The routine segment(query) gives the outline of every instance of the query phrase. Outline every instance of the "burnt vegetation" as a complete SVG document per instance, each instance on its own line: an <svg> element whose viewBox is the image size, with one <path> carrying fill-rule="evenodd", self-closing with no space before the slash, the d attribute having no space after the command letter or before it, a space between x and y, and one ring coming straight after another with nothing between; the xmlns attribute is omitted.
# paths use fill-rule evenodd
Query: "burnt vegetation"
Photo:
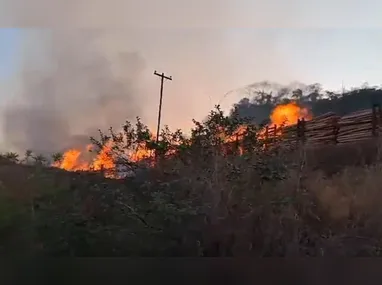
<svg viewBox="0 0 382 285"><path fill-rule="evenodd" d="M382 247L382 203L380 199L381 167L379 158L380 148L379 139L350 146L329 146L311 151L300 145L286 148L282 143L282 137L270 148L264 149L264 144L258 141L256 134L273 107L289 100L284 89L279 88L276 94L263 91L251 94L251 99L242 99L227 117L217 106L202 123L196 121L190 136L164 128L159 143L153 140L148 128L138 119L135 125L126 121L121 132L111 129L90 140L100 149L112 141L111 154L117 164L114 172L134 173L121 179L104 178L104 173L69 172L49 166L52 160L59 161L63 156L58 153L48 159L27 150L23 157L11 152L1 155L0 176L0 250L1 255L96 256L293 256L380 256ZM317 84L305 89L297 89L292 92L293 99L309 105L315 116L331 111L342 115L380 103L382 90L367 87L338 94L322 91ZM130 161L126 154L143 145L156 156L136 162ZM223 138L235 136L240 128L241 139L227 143Z"/></svg>

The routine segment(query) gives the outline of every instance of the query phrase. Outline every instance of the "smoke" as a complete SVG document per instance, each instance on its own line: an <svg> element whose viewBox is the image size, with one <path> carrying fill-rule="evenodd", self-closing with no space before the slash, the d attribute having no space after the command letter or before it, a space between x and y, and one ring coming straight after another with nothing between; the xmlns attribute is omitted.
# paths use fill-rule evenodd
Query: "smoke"
<svg viewBox="0 0 382 285"><path fill-rule="evenodd" d="M250 82L267 78L268 74L277 75L287 74L282 56L274 47L273 38L266 32L261 32L254 35L258 40L255 46L245 47L248 42L248 34L237 34L228 30L170 29L136 29L132 30L90 29L50 29L25 31L20 70L18 77L19 92L12 95L12 99L6 104L2 114L4 147L23 153L27 148L42 153L49 153L83 145L89 142L89 137L98 133L98 129L106 130L111 126L118 128L127 120L134 121L136 116L140 116L150 129L155 130L156 126L160 79L153 75L154 69L173 77L173 81L165 82L164 90L162 126L166 124L173 128L180 128L187 131L192 125L192 119L200 120L219 102L227 111L238 98L223 98L226 92ZM277 65L277 71L272 67Z"/></svg>
<svg viewBox="0 0 382 285"><path fill-rule="evenodd" d="M89 141L89 136L96 134L98 129L105 130L111 126L117 127L138 115L154 131L156 127L159 78L153 75L154 69L173 77L173 81L165 83L162 122L173 128L190 129L193 119L201 120L218 102L226 112L246 94L231 92L251 83L267 80L284 84L297 79L310 82L312 72L305 67L317 64L309 54L302 61L299 55L306 50L313 50L311 45L303 46L304 42L311 42L316 33L273 29L251 29L251 27L280 27L323 26L316 21L312 21L312 8L300 1L291 3L278 0L263 2L240 1L240 5L227 0L195 1L170 0L160 1L130 1L114 0L110 2L98 1L63 1L56 3L47 0L25 1L0 0L0 23L7 26L30 27L46 27L39 30L28 29L23 32L23 48L20 54L20 67L15 78L7 79L7 88L0 82L3 131L1 135L3 148L23 152L28 149L43 153L63 150L68 147L82 146ZM339 20L337 10L343 7L338 5L331 10L337 26ZM330 26L334 23L325 19L325 26ZM315 47L320 43L328 42L319 38Z"/></svg>
<svg viewBox="0 0 382 285"><path fill-rule="evenodd" d="M381 22L378 12L381 8L381 4L372 0L367 0L363 2L339 0L335 1L290 1L276 0L258 1L238 0L234 2L227 0L195 0L191 1L181 0L164 0L160 1L152 0L113 0L106 2L102 0L51 1L47 0L0 0L0 24L4 26L17 26L81 27L91 28L108 27L146 27L209 28L229 28L233 27L254 28L318 28L381 27Z"/></svg>
<svg viewBox="0 0 382 285"><path fill-rule="evenodd" d="M3 131L6 144L11 146L18 151L24 151L29 148L39 153L49 153L66 149L64 148L82 146L89 142L89 136L96 134L99 128L106 130L111 126L120 126L126 119L130 120L141 114L139 100L145 99L138 85L146 63L140 54L127 51L113 51L99 48L99 42L104 36L102 32L92 31L45 31L40 34L40 44L38 48L27 50L23 63L21 77L22 88L20 94L14 98L5 108L3 115ZM31 48L30 44L25 46Z"/></svg>
<svg viewBox="0 0 382 285"><path fill-rule="evenodd" d="M159 2L154 0L112 0L108 2L101 0L92 0L62 1L55 3L48 0L36 0L32 2L24 0L0 0L0 25L15 26L53 27L88 28L122 27L145 28L221 28L242 27L246 28L283 27L287 26L292 27L313 26L307 14L312 18L311 7L314 3L305 4L298 1L286 2L281 0L253 1L242 0L238 2L234 2L227 0L211 0L207 1L201 0L188 1L184 0L164 0ZM329 13L322 6L322 2L319 9L325 11L325 16ZM343 5L338 5L343 13ZM305 18L305 23L301 23L301 18ZM334 6L331 2L330 9ZM313 24L317 26L317 20ZM336 21L336 25L342 22Z"/></svg>
<svg viewBox="0 0 382 285"><path fill-rule="evenodd" d="M241 98L243 94L224 96L228 91L266 79L284 83L299 77L290 68L291 64L286 53L280 50L280 38L275 30L227 29L223 22L212 27L207 22L213 19L247 18L256 7L252 5L245 8L226 1L192 2L167 0L165 4L148 1L138 4L133 1L115 1L128 6L116 6L94 1L89 5L81 1L53 6L50 1L42 0L30 5L0 0L2 19L19 26L43 26L49 29L25 30L20 68L11 90L15 90L1 112L3 128L2 137L3 148L23 152L27 149L43 153L61 151L69 147L82 146L89 141L89 136L96 135L98 129L106 130L111 126L118 128L126 120L133 120L139 115L152 131L156 129L159 88L160 79L153 75L154 69L173 77L173 81L165 82L162 115L162 124L187 131L193 126L192 119L201 120L218 102L226 112ZM126 19L125 29L113 29L121 18ZM285 21L297 18L288 13L282 17L273 17Z"/></svg>

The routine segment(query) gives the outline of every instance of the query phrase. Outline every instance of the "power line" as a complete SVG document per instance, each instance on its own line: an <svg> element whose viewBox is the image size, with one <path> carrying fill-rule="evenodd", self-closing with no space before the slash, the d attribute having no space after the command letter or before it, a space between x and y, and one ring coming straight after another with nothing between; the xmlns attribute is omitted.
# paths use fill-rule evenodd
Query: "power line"
<svg viewBox="0 0 382 285"><path fill-rule="evenodd" d="M161 119L162 103L163 95L163 91L164 79L166 79L172 81L172 76L165 76L165 74L163 73L160 74L155 71L154 70L154 75L161 77L160 95L159 106L158 116L157 131L156 141L158 144L159 140L159 136Z"/></svg>

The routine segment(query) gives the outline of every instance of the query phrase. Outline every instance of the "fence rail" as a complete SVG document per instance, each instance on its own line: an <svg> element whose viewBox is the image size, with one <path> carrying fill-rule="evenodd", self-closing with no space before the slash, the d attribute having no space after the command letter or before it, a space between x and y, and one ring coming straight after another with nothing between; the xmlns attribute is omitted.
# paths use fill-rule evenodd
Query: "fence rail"
<svg viewBox="0 0 382 285"><path fill-rule="evenodd" d="M370 109L360 110L341 117L332 112L321 115L309 121L302 119L298 121L297 125L285 127L283 133L286 141L302 142L308 146L312 146L334 144L343 144L352 143L369 139L379 137L382 129L382 111L380 105L375 105Z"/></svg>
<svg viewBox="0 0 382 285"><path fill-rule="evenodd" d="M307 121L303 119L298 120L297 124L289 126L282 126L274 125L266 126L261 132L257 134L257 139L262 143L265 148L271 147L276 144L281 143L286 146L297 146L303 144L309 147L313 147L327 145L341 145L364 141L374 138L382 137L382 107L378 104L374 104L372 108L358 111L348 114L342 117L333 112L329 112L316 117L311 120ZM236 150L242 143L242 135L236 137L236 141L229 144L233 143Z"/></svg>

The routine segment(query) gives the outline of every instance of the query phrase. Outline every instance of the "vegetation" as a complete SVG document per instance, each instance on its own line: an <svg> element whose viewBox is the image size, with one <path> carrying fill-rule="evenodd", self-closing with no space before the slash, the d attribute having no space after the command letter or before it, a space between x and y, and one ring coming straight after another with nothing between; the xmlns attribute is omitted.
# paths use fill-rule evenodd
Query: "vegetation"
<svg viewBox="0 0 382 285"><path fill-rule="evenodd" d="M333 112L341 116L348 114L361 109L368 109L374 104L382 104L382 89L375 87L371 87L366 84L360 88L354 88L350 90L344 90L337 92L323 90L320 84L305 85L296 83L291 86L282 86L277 84L266 82L262 82L250 85L245 89L248 96L242 99L234 106L239 115L245 117L251 117L255 122L260 123L268 119L271 112L276 105L289 102L293 100L310 108L314 115L318 116L328 112ZM296 84L298 89L294 88Z"/></svg>
<svg viewBox="0 0 382 285"><path fill-rule="evenodd" d="M47 167L47 159L27 151L24 158L8 152L1 157L0 176L0 254L5 255L96 256L333 256L380 256L382 244L382 210L378 186L381 181L381 166L377 158L367 164L361 160L334 170L331 157L325 162L316 163L311 153L303 147L293 150L284 148L282 143L266 151L256 137L257 127L250 123L252 119L243 117L239 107L227 117L217 108L202 122L196 122L191 137L185 137L181 131L171 132L167 127L163 130L160 142L156 143L146 126L139 119L135 125L126 121L122 132L110 131L90 140L100 149L112 144L111 155L117 163L116 169L132 170L136 175L122 179L108 179L99 173L83 172L67 172L60 169ZM155 154L155 160L130 161L128 154L143 145ZM318 99L313 108L329 100L333 106L342 106L347 99ZM227 144L227 138L234 138L239 131L243 137L241 143L234 139ZM63 156L54 153L53 159L58 162ZM359 98L359 93L368 91L354 91L351 96ZM261 104L252 104L253 108L261 108ZM270 98L265 104L276 104ZM347 157L352 149L341 155Z"/></svg>

